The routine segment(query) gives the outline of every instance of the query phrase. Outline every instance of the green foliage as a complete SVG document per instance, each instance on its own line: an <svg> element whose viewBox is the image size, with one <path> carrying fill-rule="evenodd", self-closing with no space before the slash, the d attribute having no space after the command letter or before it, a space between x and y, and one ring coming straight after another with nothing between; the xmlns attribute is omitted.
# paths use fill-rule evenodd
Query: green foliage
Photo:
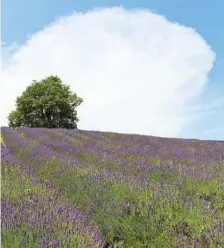
<svg viewBox="0 0 224 248"><path fill-rule="evenodd" d="M23 92L21 96L17 98L16 103L16 110L11 112L8 117L10 127L35 127L58 128L63 128L70 129L77 128L77 123L78 121L76 107L80 105L83 101L83 99L77 96L76 93L72 93L69 86L62 84L62 81L56 76L51 76L39 81L35 81Z"/></svg>

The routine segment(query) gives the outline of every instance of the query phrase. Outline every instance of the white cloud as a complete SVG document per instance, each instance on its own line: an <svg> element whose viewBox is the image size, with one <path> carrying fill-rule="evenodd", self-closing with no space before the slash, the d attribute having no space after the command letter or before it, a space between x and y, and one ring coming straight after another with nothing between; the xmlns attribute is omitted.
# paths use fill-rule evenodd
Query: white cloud
<svg viewBox="0 0 224 248"><path fill-rule="evenodd" d="M200 35L192 29L169 21L164 17L146 10L126 10L122 8L111 8L94 10L84 13L74 13L59 19L34 35L22 46L11 55L10 61L2 70L1 97L1 114L0 125L6 125L8 112L13 109L16 97L30 84L33 79L39 80L51 74L56 74L79 95L84 98L84 102L78 109L80 120L78 127L82 129L135 133L163 136L177 136L193 119L185 110L189 101L200 96L207 82L207 75L213 65L215 55Z"/></svg>

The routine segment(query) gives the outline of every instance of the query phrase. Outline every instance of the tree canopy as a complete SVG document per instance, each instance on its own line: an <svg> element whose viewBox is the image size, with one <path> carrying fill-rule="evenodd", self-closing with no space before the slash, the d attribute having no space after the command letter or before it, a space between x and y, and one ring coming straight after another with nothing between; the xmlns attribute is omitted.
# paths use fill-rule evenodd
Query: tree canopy
<svg viewBox="0 0 224 248"><path fill-rule="evenodd" d="M16 104L16 110L11 112L8 117L10 127L35 127L58 128L63 128L70 129L77 128L77 123L79 120L77 114L76 107L80 105L83 101L83 98L78 97L76 93L71 92L70 87L67 85L63 84L60 78L56 76L50 76L40 81L34 80L31 85L27 87L20 97L17 97Z"/></svg>

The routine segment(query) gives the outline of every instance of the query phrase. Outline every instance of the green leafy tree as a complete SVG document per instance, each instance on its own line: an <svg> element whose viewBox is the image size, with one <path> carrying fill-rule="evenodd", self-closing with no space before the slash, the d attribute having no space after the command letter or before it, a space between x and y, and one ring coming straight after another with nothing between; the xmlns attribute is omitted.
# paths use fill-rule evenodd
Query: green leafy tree
<svg viewBox="0 0 224 248"><path fill-rule="evenodd" d="M76 93L72 93L69 86L62 83L61 79L56 76L50 76L38 82L34 80L30 86L28 86L21 96L17 98L16 103L16 110L11 112L8 117L10 127L35 127L58 128L63 128L70 129L77 128L77 123L78 121L76 107L80 105L83 101L83 99L77 96Z"/></svg>

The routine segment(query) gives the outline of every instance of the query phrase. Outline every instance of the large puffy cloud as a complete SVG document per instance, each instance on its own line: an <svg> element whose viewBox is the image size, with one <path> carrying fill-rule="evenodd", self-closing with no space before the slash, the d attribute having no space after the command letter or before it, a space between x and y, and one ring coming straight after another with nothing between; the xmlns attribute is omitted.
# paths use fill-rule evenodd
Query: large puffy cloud
<svg viewBox="0 0 224 248"><path fill-rule="evenodd" d="M51 74L57 75L79 95L84 98L84 102L78 109L80 120L78 127L83 129L145 134L163 136L178 136L186 126L193 122L192 117L187 114L186 109L190 100L199 98L207 82L207 77L215 59L215 55L200 35L193 29L169 21L164 17L146 10L131 10L115 7L116 8L98 9L83 13L74 13L59 19L42 30L30 37L24 45L18 48L8 58L3 57L1 92L1 125L6 125L8 112L13 109L16 97L30 84L33 79L39 80Z"/></svg>

